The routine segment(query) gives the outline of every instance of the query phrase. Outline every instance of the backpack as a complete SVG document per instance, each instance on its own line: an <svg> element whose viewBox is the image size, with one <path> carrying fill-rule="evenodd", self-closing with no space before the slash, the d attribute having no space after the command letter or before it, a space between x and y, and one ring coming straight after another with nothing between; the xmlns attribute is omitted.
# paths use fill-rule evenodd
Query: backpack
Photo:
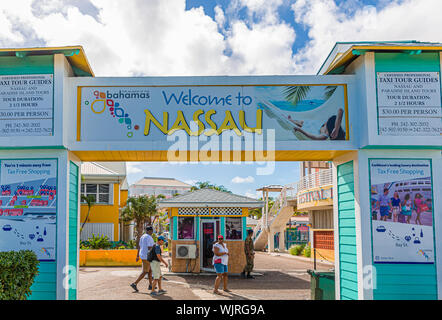
<svg viewBox="0 0 442 320"><path fill-rule="evenodd" d="M155 250L156 244L154 244L148 253L147 258L148 261L150 262L154 261L152 260L158 261L158 258L156 257Z"/></svg>

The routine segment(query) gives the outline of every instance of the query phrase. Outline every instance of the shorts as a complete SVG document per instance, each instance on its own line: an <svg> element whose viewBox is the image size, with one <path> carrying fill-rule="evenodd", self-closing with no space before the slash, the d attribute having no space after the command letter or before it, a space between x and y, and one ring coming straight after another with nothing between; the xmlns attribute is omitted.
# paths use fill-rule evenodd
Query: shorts
<svg viewBox="0 0 442 320"><path fill-rule="evenodd" d="M387 206L381 206L380 209L380 213L381 217L386 216L390 215L389 214L389 207Z"/></svg>
<svg viewBox="0 0 442 320"><path fill-rule="evenodd" d="M393 214L398 215L400 212L400 207L396 206L393 206L392 209Z"/></svg>
<svg viewBox="0 0 442 320"><path fill-rule="evenodd" d="M411 216L412 215L412 211L410 210L408 211L402 210L401 214L405 216Z"/></svg>
<svg viewBox="0 0 442 320"><path fill-rule="evenodd" d="M142 268L143 272L149 272L150 270L150 262L147 260L142 259L141 262L142 260Z"/></svg>
<svg viewBox="0 0 442 320"><path fill-rule="evenodd" d="M162 274L160 266L160 262L155 260L151 262L150 265L152 272L152 276L154 280L157 280L161 278L162 276Z"/></svg>
<svg viewBox="0 0 442 320"><path fill-rule="evenodd" d="M218 263L214 264L215 269L217 274L227 273L228 271L228 266L221 263Z"/></svg>

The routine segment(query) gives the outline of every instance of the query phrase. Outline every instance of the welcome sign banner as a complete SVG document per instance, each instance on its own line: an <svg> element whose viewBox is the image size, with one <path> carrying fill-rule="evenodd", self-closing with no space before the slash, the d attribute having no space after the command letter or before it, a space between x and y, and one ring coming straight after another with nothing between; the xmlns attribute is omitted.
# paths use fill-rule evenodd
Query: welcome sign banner
<svg viewBox="0 0 442 320"><path fill-rule="evenodd" d="M77 108L79 122L77 130L77 141L100 142L152 142L161 147L167 147L174 143L170 136L177 132L184 132L186 136L203 139L226 136L242 137L248 134L266 139L266 129L273 129L276 141L312 141L349 140L347 106L346 85L314 85L212 85L184 86L84 86L78 87Z"/></svg>

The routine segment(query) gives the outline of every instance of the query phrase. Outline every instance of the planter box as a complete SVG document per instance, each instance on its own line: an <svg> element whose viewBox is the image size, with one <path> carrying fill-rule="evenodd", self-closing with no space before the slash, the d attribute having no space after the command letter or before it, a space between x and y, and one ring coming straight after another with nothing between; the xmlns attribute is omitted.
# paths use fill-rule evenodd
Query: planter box
<svg viewBox="0 0 442 320"><path fill-rule="evenodd" d="M106 250L100 249L102 250L80 250L80 266L141 266L141 258L137 263L136 261L137 249L126 249Z"/></svg>

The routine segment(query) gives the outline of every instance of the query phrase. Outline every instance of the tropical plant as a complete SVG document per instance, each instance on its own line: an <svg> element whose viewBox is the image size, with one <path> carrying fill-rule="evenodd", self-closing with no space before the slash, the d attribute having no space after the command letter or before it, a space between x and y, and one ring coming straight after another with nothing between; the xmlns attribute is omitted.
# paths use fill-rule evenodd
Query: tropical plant
<svg viewBox="0 0 442 320"><path fill-rule="evenodd" d="M92 208L95 204L95 198L93 195L89 195L85 196L86 195L81 195L81 200L87 203L88 209L87 214L80 228L80 235L82 231L84 226L88 220Z"/></svg>
<svg viewBox="0 0 442 320"><path fill-rule="evenodd" d="M196 182L194 186L191 187L190 191L193 191L201 189L212 189L225 192L232 193L232 192L228 190L225 186L213 184L208 181L203 181L205 182Z"/></svg>
<svg viewBox="0 0 442 320"><path fill-rule="evenodd" d="M249 216L256 216L258 220L261 219L263 212L263 208L254 208L249 210ZM273 197L269 197L268 200L268 211L270 212L271 209L274 203L275 202ZM260 201L263 201L263 197L259 198Z"/></svg>
<svg viewBox="0 0 442 320"><path fill-rule="evenodd" d="M305 246L305 247L302 252L302 254L306 257L311 257L311 247L309 246Z"/></svg>
<svg viewBox="0 0 442 320"><path fill-rule="evenodd" d="M144 231L145 225L153 225L155 219L159 216L157 200L165 197L162 195L155 196L153 195L142 195L135 197L129 197L126 205L121 212L120 216L120 220L125 222L134 220L136 227L135 226L136 234L136 243L138 248L140 238Z"/></svg>
<svg viewBox="0 0 442 320"><path fill-rule="evenodd" d="M107 236L103 235L96 236L93 234L92 233L92 237L87 240L89 248L92 249L107 249L111 248L112 244Z"/></svg>
<svg viewBox="0 0 442 320"><path fill-rule="evenodd" d="M22 250L18 251L0 252L0 300L26 300L32 292L30 289L38 272L38 268L39 262L35 253L30 250Z"/></svg>
<svg viewBox="0 0 442 320"><path fill-rule="evenodd" d="M305 245L303 244L301 245L295 245L289 248L289 253L293 255L297 255L297 256L301 254L303 251L305 247Z"/></svg>

